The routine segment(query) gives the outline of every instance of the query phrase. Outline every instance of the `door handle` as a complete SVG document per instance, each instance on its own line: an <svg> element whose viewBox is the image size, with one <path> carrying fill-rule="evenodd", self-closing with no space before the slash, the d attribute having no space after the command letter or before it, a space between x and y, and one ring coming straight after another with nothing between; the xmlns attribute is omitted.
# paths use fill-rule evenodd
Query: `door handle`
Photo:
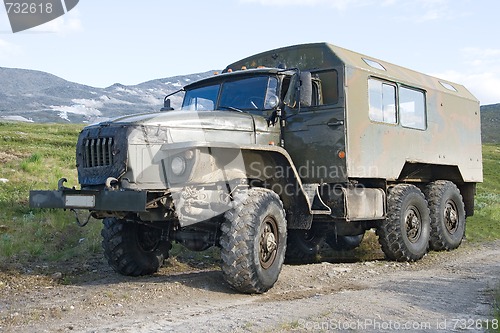
<svg viewBox="0 0 500 333"><path fill-rule="evenodd" d="M339 126L344 125L344 121L342 120L339 120L335 121L331 121L326 124L329 126Z"/></svg>

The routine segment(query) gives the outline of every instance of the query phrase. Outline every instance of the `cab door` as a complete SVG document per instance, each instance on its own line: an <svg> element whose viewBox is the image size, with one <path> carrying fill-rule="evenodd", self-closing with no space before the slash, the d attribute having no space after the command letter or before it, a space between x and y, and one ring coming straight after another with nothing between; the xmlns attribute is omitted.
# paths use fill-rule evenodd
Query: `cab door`
<svg viewBox="0 0 500 333"><path fill-rule="evenodd" d="M341 71L336 68L312 71L311 76L302 76L302 85L298 89L293 103L289 103L285 110L284 145L292 158L301 178L304 183L334 183L347 181L347 173L345 155L345 102L342 89ZM305 98L303 94L312 94ZM304 82L306 78L312 82Z"/></svg>

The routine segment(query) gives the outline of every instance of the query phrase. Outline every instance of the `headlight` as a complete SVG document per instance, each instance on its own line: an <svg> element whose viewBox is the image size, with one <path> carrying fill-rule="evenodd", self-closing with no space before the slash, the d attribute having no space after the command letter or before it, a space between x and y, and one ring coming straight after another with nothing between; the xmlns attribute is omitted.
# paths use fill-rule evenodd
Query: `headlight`
<svg viewBox="0 0 500 333"><path fill-rule="evenodd" d="M186 168L186 162L184 158L179 156L177 156L172 159L171 166L172 173L176 176L180 176L181 175L185 172Z"/></svg>

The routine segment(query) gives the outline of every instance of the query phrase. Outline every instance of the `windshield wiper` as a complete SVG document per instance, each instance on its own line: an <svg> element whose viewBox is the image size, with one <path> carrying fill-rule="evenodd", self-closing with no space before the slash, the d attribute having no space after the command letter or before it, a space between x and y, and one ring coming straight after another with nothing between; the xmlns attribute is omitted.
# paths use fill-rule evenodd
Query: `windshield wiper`
<svg viewBox="0 0 500 333"><path fill-rule="evenodd" d="M243 112L244 114L244 111L240 109L230 106L220 106L217 108L222 109L223 109L239 112Z"/></svg>

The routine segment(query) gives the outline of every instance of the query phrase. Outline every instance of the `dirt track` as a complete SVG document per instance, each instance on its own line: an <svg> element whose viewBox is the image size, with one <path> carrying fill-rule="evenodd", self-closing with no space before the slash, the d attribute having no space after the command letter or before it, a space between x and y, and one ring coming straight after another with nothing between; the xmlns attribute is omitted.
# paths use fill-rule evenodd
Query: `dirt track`
<svg viewBox="0 0 500 333"><path fill-rule="evenodd" d="M276 286L264 295L245 295L234 293L224 281L218 269L207 269L174 274L167 267L152 277L129 278L116 275L100 260L84 269L88 270L68 285L63 277L37 274L0 273L0 331L13 332L229 332L332 331L339 329L354 331L398 331L405 330L413 332L482 331L493 324L491 290L500 283L500 241L483 244L464 244L457 250L451 252L431 253L418 262L409 264L384 261L380 252L378 260L337 263L327 262L305 265L285 265Z"/></svg>

